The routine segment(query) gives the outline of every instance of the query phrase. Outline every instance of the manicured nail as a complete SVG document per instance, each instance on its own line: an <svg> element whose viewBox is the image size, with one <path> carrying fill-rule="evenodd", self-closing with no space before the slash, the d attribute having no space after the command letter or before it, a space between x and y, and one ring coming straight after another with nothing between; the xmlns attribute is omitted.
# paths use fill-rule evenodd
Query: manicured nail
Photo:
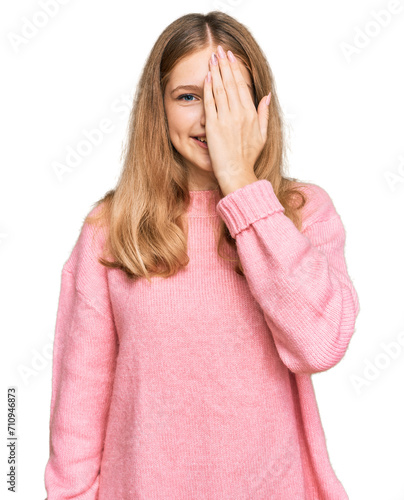
<svg viewBox="0 0 404 500"><path fill-rule="evenodd" d="M217 65L218 63L217 57L216 57L215 53L212 53L211 60L211 61L213 65Z"/></svg>
<svg viewBox="0 0 404 500"><path fill-rule="evenodd" d="M270 92L267 97L266 100L266 105L269 105L270 104L271 96L271 92Z"/></svg>
<svg viewBox="0 0 404 500"><path fill-rule="evenodd" d="M229 50L228 49L227 53L230 61L232 62L236 62L236 59L233 53Z"/></svg>
<svg viewBox="0 0 404 500"><path fill-rule="evenodd" d="M222 47L220 46L222 45L218 45L218 53L220 58L225 59L226 57L226 55Z"/></svg>

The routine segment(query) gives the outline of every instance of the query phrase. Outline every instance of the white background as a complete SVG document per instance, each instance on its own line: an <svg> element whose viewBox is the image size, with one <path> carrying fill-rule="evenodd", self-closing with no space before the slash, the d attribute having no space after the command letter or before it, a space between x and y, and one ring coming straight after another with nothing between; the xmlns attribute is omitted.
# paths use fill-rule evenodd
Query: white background
<svg viewBox="0 0 404 500"><path fill-rule="evenodd" d="M224 10L248 27L264 51L273 70L279 99L287 118L290 176L322 186L330 195L347 231L346 256L348 271L358 293L361 309L353 338L343 359L333 369L312 376L333 468L352 500L403 500L404 432L404 344L395 355L386 353L382 343L395 342L404 330L403 310L404 120L404 56L404 2L344 0L336 1L208 1L141 2L127 1L65 1L47 21L43 16L45 2L23 0L1 4L1 162L0 203L1 327L2 398L0 427L3 433L1 498L45 499L44 470L49 454L49 424L52 366L52 348L62 267L71 252L83 220L96 200L115 185L121 168L121 151L125 138L129 108L142 68L156 39L167 25L185 13ZM9 386L18 387L18 494L5 494L7 394ZM98 128L103 118L111 121L112 129L81 163L59 181L53 169L55 162L64 163L69 148L75 149L87 131ZM35 21L44 25L21 44L25 24ZM375 18L380 10L393 12L383 26ZM369 33L368 42L358 32ZM377 372L366 369L373 363Z"/></svg>

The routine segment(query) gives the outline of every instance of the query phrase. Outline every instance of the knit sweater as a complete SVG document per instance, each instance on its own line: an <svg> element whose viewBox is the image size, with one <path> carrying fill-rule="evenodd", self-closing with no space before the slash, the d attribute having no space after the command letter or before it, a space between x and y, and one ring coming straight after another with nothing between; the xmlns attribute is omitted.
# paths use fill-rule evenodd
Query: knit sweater
<svg viewBox="0 0 404 500"><path fill-rule="evenodd" d="M310 374L329 370L342 359L350 342L359 310L358 298L348 274L344 255L345 233L342 221L325 189L312 183L299 183L309 200L302 210L303 224L300 232L285 213L268 180L258 180L220 198L219 190L190 191L188 247L189 264L172 277L130 280L122 270L106 268L97 262L106 235L85 222L68 260L63 267L54 341L50 419L49 459L45 469L45 484L49 500L77 499L84 500L343 500L349 498L331 465ZM237 250L228 245L230 257L240 256L245 276L235 273L234 264L218 256L214 229L222 217L237 245Z"/></svg>

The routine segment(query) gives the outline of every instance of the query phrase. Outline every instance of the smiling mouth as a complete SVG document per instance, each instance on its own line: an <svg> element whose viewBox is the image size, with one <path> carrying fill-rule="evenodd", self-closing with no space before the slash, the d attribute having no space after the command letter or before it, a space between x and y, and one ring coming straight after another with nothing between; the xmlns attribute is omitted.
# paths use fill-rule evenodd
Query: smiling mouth
<svg viewBox="0 0 404 500"><path fill-rule="evenodd" d="M199 146L206 150L208 150L209 149L207 143L198 139L198 137L192 136L191 138L198 143Z"/></svg>

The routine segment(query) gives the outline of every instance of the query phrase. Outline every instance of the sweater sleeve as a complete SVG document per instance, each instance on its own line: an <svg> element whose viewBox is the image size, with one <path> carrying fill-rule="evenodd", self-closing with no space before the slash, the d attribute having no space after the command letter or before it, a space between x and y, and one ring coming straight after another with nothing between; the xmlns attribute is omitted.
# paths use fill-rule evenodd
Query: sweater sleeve
<svg viewBox="0 0 404 500"><path fill-rule="evenodd" d="M85 222L70 257L63 267L53 350L52 391L50 417L49 458L45 471L45 485L49 500L77 499L94 500L98 499L99 475L114 375L118 344L109 298L105 267L97 262L97 252L100 246L101 238L95 236L94 228Z"/></svg>
<svg viewBox="0 0 404 500"><path fill-rule="evenodd" d="M315 184L302 185L308 201L302 212L303 222L301 232L284 213L284 208L277 198L269 181L262 179L240 188L221 199L216 207L236 242L237 250L251 293L263 311L266 322L271 331L280 357L285 365L294 373L311 374L329 369L338 363L344 355L354 331L355 321L359 311L358 297L348 274L344 255L345 231L340 217L326 191Z"/></svg>

